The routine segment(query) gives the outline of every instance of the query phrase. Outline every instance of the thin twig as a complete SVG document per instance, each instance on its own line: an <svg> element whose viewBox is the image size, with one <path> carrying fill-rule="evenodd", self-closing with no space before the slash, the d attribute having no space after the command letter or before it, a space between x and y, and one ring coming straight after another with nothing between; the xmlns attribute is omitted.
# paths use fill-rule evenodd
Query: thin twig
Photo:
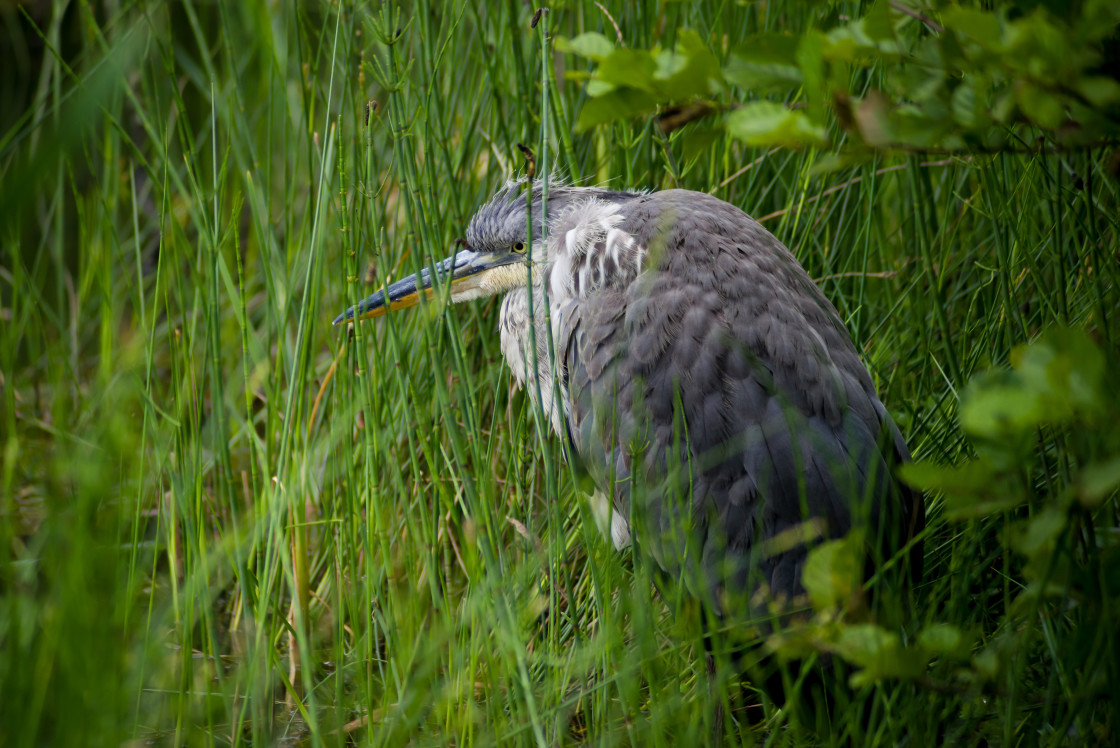
<svg viewBox="0 0 1120 748"><path fill-rule="evenodd" d="M340 348L326 374L318 392L314 400L312 410L308 420L306 437L309 442L311 436L311 432L323 397L328 385L332 380L336 371L337 365L344 355L347 343L353 331L353 322L348 325L347 333L343 338Z"/></svg>
<svg viewBox="0 0 1120 748"><path fill-rule="evenodd" d="M918 12L908 8L898 2L891 1L890 6L895 10L918 20L937 33L945 32L942 26L926 16Z"/></svg>
<svg viewBox="0 0 1120 748"><path fill-rule="evenodd" d="M720 183L717 189L721 189L740 176L761 163L772 155L780 150L779 148L774 148L756 159L733 174Z"/></svg>
<svg viewBox="0 0 1120 748"><path fill-rule="evenodd" d="M608 19L616 31L617 40L620 45L624 45L623 38L619 27L615 20L603 5L596 0L594 3Z"/></svg>
<svg viewBox="0 0 1120 748"><path fill-rule="evenodd" d="M831 280L852 277L857 277L887 279L893 278L897 276L897 271L866 272L858 271L845 272L829 275L813 279L818 284Z"/></svg>

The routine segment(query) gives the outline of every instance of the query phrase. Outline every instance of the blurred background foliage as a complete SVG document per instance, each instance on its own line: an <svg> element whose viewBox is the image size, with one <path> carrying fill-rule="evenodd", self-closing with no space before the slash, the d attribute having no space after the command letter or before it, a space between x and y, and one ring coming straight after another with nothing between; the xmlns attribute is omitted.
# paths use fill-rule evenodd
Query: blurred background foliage
<svg viewBox="0 0 1120 748"><path fill-rule="evenodd" d="M1105 744L1120 727L1117 547L1118 424L1117 11L1111 2L556 3L533 29L535 5L519 2L0 2L0 308L0 744L422 744L663 745L713 742L717 702L728 708L720 738L732 743ZM696 612L655 594L643 559L617 555L593 529L575 483L501 364L493 300L448 310L439 301L350 330L330 327L333 315L381 285L445 255L479 202L524 166L516 143L527 143L571 181L644 189L683 187L711 192L753 214L791 248L840 311L918 460L904 475L930 492L925 572L912 625L896 630L845 611L844 543L822 545L811 585L819 616L800 633L768 642L780 654L831 653L850 664L854 706L815 732L706 673Z"/></svg>
<svg viewBox="0 0 1120 748"><path fill-rule="evenodd" d="M597 63L587 80L591 100L581 111L576 127L583 129L641 113L658 113L663 130L671 131L690 121L715 117L717 122L691 133L691 148L701 147L721 132L755 146L842 148L820 168L837 169L870 158L876 148L898 152L983 153L1085 147L1111 143L1120 128L1120 61L1115 34L1120 8L1104 0L1054 4L1021 1L991 8L950 5L934 8L880 0L866 5L858 19L841 13L825 18L825 27L760 31L738 41L723 37L720 50L712 50L697 34L682 30L673 46L639 50L618 47L604 35L590 30L558 46ZM781 96L786 101L739 101L735 89Z"/></svg>

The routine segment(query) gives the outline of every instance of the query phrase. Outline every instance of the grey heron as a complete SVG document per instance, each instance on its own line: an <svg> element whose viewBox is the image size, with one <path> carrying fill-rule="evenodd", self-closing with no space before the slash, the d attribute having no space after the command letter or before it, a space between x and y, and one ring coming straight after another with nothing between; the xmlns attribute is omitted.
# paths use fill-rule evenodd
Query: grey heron
<svg viewBox="0 0 1120 748"><path fill-rule="evenodd" d="M775 599L789 603L803 597L802 572L810 545L862 527L871 558L905 557L920 575L921 549L914 539L924 525L923 498L897 481L892 468L910 455L838 313L787 248L745 212L710 195L682 190L641 193L551 184L547 196L547 221L542 213L542 181L507 184L475 213L453 255L418 274L393 283L338 316L336 324L412 305L438 283L447 286L452 303L505 293L498 321L503 355L519 384L527 384L569 454L589 473L608 505L604 519L616 547L631 542L671 578L680 578L719 615L765 616Z"/></svg>

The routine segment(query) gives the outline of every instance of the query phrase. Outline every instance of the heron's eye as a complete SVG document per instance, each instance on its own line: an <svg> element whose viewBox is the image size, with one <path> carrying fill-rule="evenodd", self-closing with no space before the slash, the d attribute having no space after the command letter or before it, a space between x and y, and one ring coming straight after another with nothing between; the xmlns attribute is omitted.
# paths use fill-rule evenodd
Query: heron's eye
<svg viewBox="0 0 1120 748"><path fill-rule="evenodd" d="M519 241L513 247L513 251L520 254L525 252L525 247L524 243Z"/></svg>

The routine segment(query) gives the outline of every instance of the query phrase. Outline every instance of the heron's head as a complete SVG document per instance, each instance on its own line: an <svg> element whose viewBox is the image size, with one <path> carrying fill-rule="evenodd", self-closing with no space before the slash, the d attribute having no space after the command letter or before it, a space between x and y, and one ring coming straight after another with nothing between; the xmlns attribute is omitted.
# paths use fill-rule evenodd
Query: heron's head
<svg viewBox="0 0 1120 748"><path fill-rule="evenodd" d="M449 284L450 301L457 302L499 294L525 285L529 277L528 266L547 262L547 231L543 230L542 183L535 181L530 190L523 181L509 184L495 195L477 211L468 224L464 238L457 240L458 252L434 265L434 275L429 268L392 284L386 289L378 291L337 317L333 323L338 324L351 320L377 317L391 311L416 305L422 293L429 298L435 293L434 283ZM629 193L617 193L596 188L550 185L547 204L549 216L559 215L569 204L581 197L633 196ZM528 210L532 211L532 243L529 239Z"/></svg>

